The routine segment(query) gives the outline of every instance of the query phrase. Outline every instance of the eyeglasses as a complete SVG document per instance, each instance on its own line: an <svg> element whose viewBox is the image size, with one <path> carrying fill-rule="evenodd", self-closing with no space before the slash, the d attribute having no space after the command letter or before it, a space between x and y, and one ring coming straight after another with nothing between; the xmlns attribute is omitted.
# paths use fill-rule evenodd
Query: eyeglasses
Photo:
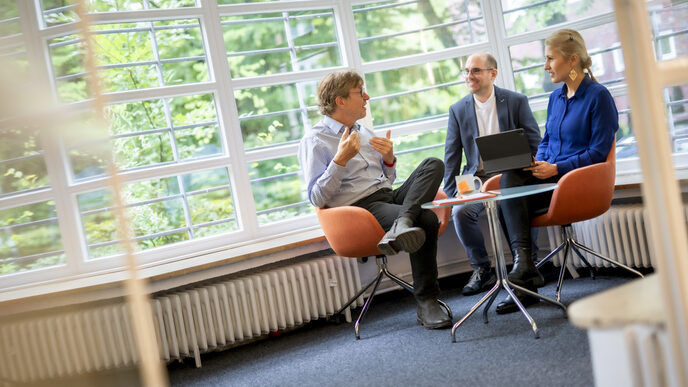
<svg viewBox="0 0 688 387"><path fill-rule="evenodd" d="M354 93L359 95L363 98L365 98L366 91L362 87L360 91L357 91L353 90L349 92L349 94Z"/></svg>
<svg viewBox="0 0 688 387"><path fill-rule="evenodd" d="M465 69L461 72L464 76L468 76L471 74L476 75L483 71L487 71L494 70L494 68L474 68L470 69Z"/></svg>

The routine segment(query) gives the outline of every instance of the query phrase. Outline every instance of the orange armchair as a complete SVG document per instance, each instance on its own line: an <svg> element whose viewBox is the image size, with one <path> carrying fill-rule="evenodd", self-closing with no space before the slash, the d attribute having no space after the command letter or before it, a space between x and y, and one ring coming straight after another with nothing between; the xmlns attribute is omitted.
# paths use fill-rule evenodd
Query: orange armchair
<svg viewBox="0 0 688 387"><path fill-rule="evenodd" d="M370 304L383 277L387 277L409 292L413 292L412 285L393 274L387 269L387 258L377 247L385 232L376 219L369 211L360 207L350 206L343 206L331 208L315 208L321 226L328 242L336 254L343 257L357 258L375 256L379 274L374 279L346 302L334 315L339 315L343 312L366 291L372 286L372 290L364 304L359 316L354 324L356 339L360 339L359 330L360 322L368 309ZM447 226L450 215L450 207L433 209L440 223L439 236L443 233ZM435 199L447 198L446 193L439 189ZM444 302L438 300L441 306L445 308L451 319L451 310Z"/></svg>
<svg viewBox="0 0 688 387"><path fill-rule="evenodd" d="M580 250L582 250L614 265L620 267L637 275L643 277L641 273L621 263L604 256L575 240L571 224L577 222L594 218L606 212L611 205L614 190L615 174L615 142L604 162L591 165L573 170L563 176L558 182L558 186L553 192L549 208L546 213L535 217L531 220L531 226L535 227L550 226L559 226L563 242L545 257L536 264L538 268L564 248L564 254L559 275L556 293L556 300L560 301L560 293L567 262L570 250L576 253L589 269L594 279L592 267ZM501 174L489 179L483 186L482 191L499 190Z"/></svg>

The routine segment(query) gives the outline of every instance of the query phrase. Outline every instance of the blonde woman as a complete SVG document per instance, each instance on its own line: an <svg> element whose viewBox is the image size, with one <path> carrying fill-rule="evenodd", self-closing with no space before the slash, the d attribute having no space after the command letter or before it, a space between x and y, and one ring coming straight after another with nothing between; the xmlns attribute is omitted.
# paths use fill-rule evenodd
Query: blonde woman
<svg viewBox="0 0 688 387"><path fill-rule="evenodd" d="M501 187L506 187L555 182L571 170L604 161L611 148L618 126L618 113L612 96L604 86L598 83L591 71L592 62L582 37L576 30L562 29L554 33L545 40L545 61L544 70L548 72L553 83L563 83L562 87L550 94L547 112L546 130L533 163L528 169L505 172L501 180ZM551 192L530 197L501 201L499 207L503 214L515 265L509 274L509 280L532 290L544 285L544 279L537 270L531 257L530 221L533 216L544 212L549 207ZM508 296L497 308L497 313L509 313L518 310L512 299ZM518 296L525 306L535 303L536 299Z"/></svg>

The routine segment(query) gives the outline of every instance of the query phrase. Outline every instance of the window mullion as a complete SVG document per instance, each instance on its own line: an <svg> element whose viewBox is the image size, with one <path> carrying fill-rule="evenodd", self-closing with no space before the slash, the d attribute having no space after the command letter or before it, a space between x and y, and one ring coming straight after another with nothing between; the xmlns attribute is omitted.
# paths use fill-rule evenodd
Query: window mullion
<svg viewBox="0 0 688 387"><path fill-rule="evenodd" d="M482 4L488 38L491 46L491 50L498 63L498 76L497 83L503 87L510 90L514 90L515 86L513 72L509 47L506 42L506 29L502 12L502 7L501 2L483 0Z"/></svg>
<svg viewBox="0 0 688 387"><path fill-rule="evenodd" d="M342 63L346 66L354 69L361 74L364 74L361 55L357 35L354 14L351 0L344 0L338 2L335 8L335 20L338 39L340 43L340 51L342 54ZM368 128L373 128L372 115L370 109L370 103L366 107L367 113L365 118L361 120Z"/></svg>
<svg viewBox="0 0 688 387"><path fill-rule="evenodd" d="M338 38L343 56L343 65L362 71L362 59L360 54L353 10L350 0L344 0L337 3L335 10L335 20Z"/></svg>
<svg viewBox="0 0 688 387"><path fill-rule="evenodd" d="M283 12L283 21L292 65L292 71L297 71L298 67L298 58L296 54L296 48L292 32L290 27L289 12ZM303 122L310 128L307 111L307 107L305 103L306 98L302 83L296 83L296 91L299 104L299 113L302 117Z"/></svg>
<svg viewBox="0 0 688 387"><path fill-rule="evenodd" d="M202 0L203 14L201 18L202 30L207 46L208 64L211 77L216 83L215 96L218 120L223 134L224 146L230 157L231 162L228 166L233 198L238 226L252 235L257 234L258 226L255 203L252 193L243 143L237 105L233 92L234 88L229 69L227 54L220 22L220 17L217 2L208 0Z"/></svg>
<svg viewBox="0 0 688 387"><path fill-rule="evenodd" d="M52 128L43 127L41 131L40 142L50 182L50 191L58 216L58 223L68 271L73 273L81 270L86 255L83 237L78 219L79 215L74 196L70 196L68 184L71 180L69 174L70 169L67 155L61 144L59 137L59 130L47 130ZM46 50L47 46L47 41L41 38L38 16L40 12L40 6L38 1L17 1L20 18L22 22L22 32L25 37L31 76L38 80L38 84L44 86L46 92L52 89L53 85L50 79L51 69L49 56ZM50 107L43 106L38 108L40 114L40 110ZM48 120L39 120L44 122Z"/></svg>

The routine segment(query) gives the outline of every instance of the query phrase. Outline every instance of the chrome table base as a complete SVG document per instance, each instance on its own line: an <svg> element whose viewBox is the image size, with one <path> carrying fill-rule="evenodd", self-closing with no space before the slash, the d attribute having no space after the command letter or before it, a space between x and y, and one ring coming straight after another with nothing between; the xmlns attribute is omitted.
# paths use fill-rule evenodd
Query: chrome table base
<svg viewBox="0 0 688 387"><path fill-rule="evenodd" d="M558 301L532 291L512 283L508 279L504 255L502 248L501 238L499 234L500 227L498 223L496 201L484 202L487 210L491 238L496 261L495 265L497 281L488 293L484 296L471 308L469 312L453 325L451 332L452 342L456 342L456 331L463 323L467 319L487 301L483 313L484 323L488 323L487 313L489 308L496 298L502 288L505 290L515 302L520 311L526 318L530 324L536 338L539 338L538 328L535 322L521 302L515 295L513 289L519 290L521 292L540 299L546 302L561 308L566 318L566 307Z"/></svg>

